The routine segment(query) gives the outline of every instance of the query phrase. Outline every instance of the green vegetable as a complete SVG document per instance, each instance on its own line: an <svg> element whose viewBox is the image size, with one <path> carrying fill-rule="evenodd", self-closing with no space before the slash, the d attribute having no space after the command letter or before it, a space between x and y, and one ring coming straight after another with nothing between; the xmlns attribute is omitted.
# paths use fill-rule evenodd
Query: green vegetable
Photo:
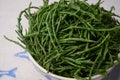
<svg viewBox="0 0 120 80"><path fill-rule="evenodd" d="M120 22L114 18L116 17L120 18L120 16L119 16L112 12L113 6L110 11L106 10L102 7L100 7L101 1L102 0L100 0L95 4L89 4L84 0L83 1L77 0L61 0L52 4L48 5L48 0L42 0L44 1L44 5L38 8L36 7L32 7L31 4L30 3L29 7L22 11L21 12L18 18L18 24L17 26L18 30L16 30L16 31L18 35L18 39L22 42L20 43L18 42L10 39L5 36L6 39L15 43L19 45L28 51L38 63L48 71L58 75L68 77L75 78L79 80L83 80L82 79L86 80L86 77L89 77L89 80L91 80L91 77L97 74L105 74L107 69L115 65L114 63L115 59L119 61L118 55L120 46ZM24 35L23 33L23 28L21 24L22 16L23 15L25 15L26 19L28 20L29 26ZM32 8L34 8L38 10L33 13L31 11Z"/></svg>

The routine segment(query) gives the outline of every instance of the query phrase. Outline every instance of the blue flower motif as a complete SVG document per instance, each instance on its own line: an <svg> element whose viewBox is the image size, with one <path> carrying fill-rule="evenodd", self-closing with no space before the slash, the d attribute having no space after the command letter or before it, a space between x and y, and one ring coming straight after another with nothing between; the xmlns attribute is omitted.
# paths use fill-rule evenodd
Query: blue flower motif
<svg viewBox="0 0 120 80"><path fill-rule="evenodd" d="M11 77L16 78L16 76L15 72L17 69L17 67L14 68L8 71L6 70L0 70L0 77L5 76L6 75Z"/></svg>
<svg viewBox="0 0 120 80"><path fill-rule="evenodd" d="M30 60L28 55L26 51L22 51L24 52L19 52L14 55L17 57L23 58L29 60Z"/></svg>

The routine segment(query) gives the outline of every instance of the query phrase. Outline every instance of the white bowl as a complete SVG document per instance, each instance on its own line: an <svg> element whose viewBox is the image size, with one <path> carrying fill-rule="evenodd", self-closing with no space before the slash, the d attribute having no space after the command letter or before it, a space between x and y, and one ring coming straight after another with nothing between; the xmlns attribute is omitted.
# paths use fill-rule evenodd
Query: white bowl
<svg viewBox="0 0 120 80"><path fill-rule="evenodd" d="M40 75L41 79L42 80L77 80L73 78L69 78L56 75L50 72L48 72L35 61L32 56L28 53L29 55L29 57L35 68L40 74L41 76ZM115 12L116 13L119 15L120 15L120 11L119 13L120 10L119 7L119 3L120 1L118 0L113 1L115 0L108 0L110 1L106 0L102 5L105 9L110 9L110 7L114 5L116 9ZM103 79L103 76L99 74L98 75L92 76L92 80L99 80ZM95 3L98 1L96 0L97 1L90 0L87 1L90 3ZM106 71L109 73L114 67L114 66ZM120 54L117 56L120 57Z"/></svg>

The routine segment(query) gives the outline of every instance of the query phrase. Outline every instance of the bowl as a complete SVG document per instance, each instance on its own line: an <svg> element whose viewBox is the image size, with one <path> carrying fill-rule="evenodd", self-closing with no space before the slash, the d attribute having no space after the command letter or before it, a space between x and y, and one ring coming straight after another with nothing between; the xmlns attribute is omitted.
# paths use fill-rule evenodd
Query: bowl
<svg viewBox="0 0 120 80"><path fill-rule="evenodd" d="M27 53L29 54L29 57L35 68L39 73L40 75L41 80L77 80L73 78L71 78L65 77L54 74L50 72L46 72L48 71L46 70L35 61L31 54ZM101 5L104 7L106 8L104 9L110 9L111 6L114 5L116 9L115 12L115 13L120 14L119 11L118 7L119 9L118 5L119 7L119 0L113 1L109 1L109 2L106 0L104 4ZM100 80L104 78L101 74L96 75L92 76L92 80ZM107 70L107 73L110 73L111 69L112 71L115 66L112 67ZM90 3L94 3L94 1L90 0L87 1ZM118 56L120 59L120 54ZM85 78L88 79L88 77ZM115 62L116 62L116 61L115 60Z"/></svg>

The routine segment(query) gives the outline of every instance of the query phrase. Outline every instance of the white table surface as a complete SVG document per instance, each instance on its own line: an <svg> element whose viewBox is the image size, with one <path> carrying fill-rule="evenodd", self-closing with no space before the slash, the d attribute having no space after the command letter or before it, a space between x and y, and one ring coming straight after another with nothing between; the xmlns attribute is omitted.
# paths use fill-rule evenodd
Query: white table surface
<svg viewBox="0 0 120 80"><path fill-rule="evenodd" d="M12 70L13 70L13 75L7 75L5 72L4 74L0 72L0 75L3 74L0 78L0 80L41 80L38 72L36 71L31 63L27 58L21 58L20 56L16 56L17 53L24 51L22 48L15 44L10 42L5 39L4 39L3 35L5 35L12 39L17 40L17 35L14 30L16 29L17 19L19 12L29 6L29 3L32 2L32 5L37 6L43 5L42 0L0 0L0 71L4 71L8 72ZM120 0L105 0L105 3L101 5L104 6L106 9L110 9L110 6L114 5L116 9L115 12L116 13L119 15L120 15ZM120 68L118 65L113 71L109 79L104 79L107 80L120 80L119 75L120 77ZM93 3L97 1L98 0L87 0L91 3L92 1ZM27 27L27 23L23 21L24 28L25 27ZM54 1L59 1L57 0L49 0L50 2L50 3Z"/></svg>

